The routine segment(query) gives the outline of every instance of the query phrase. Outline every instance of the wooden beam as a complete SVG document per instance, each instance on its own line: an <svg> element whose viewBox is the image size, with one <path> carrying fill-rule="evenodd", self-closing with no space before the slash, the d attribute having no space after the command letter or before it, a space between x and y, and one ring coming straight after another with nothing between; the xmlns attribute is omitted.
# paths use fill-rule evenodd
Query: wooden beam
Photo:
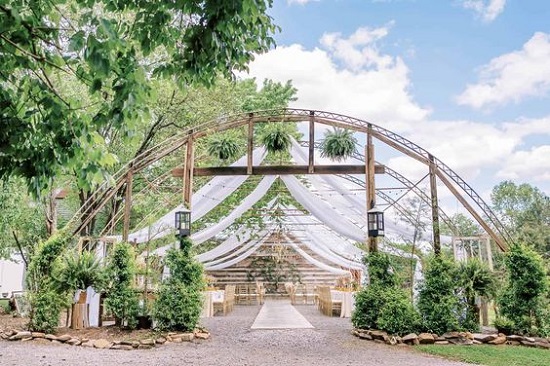
<svg viewBox="0 0 550 366"><path fill-rule="evenodd" d="M432 221L432 226L434 245L434 254L439 255L441 251L441 243L440 237L439 216L438 199L437 190L437 184L436 173L437 169L434 162L434 157L431 155L429 155L429 167L430 185L431 199Z"/></svg>
<svg viewBox="0 0 550 366"><path fill-rule="evenodd" d="M253 113L249 113L248 128L248 132L247 153L247 175L251 175L252 174L253 166L253 159L254 137L254 132Z"/></svg>
<svg viewBox="0 0 550 366"><path fill-rule="evenodd" d="M185 207L190 210L191 208L192 188L193 184L194 166L194 142L193 135L190 135L187 142L186 149L186 154L183 174L184 186L183 199Z"/></svg>
<svg viewBox="0 0 550 366"><path fill-rule="evenodd" d="M125 195L124 208L123 231L122 239L124 243L128 241L129 233L130 218L132 203L132 197L133 175L133 171L131 166L127 173L126 178L126 184Z"/></svg>
<svg viewBox="0 0 550 366"><path fill-rule="evenodd" d="M309 143L308 148L309 152L308 159L308 172L309 174L313 174L315 170L314 163L314 151L315 143L314 139L315 129L315 122L314 111L310 111L309 124Z"/></svg>
<svg viewBox="0 0 550 366"><path fill-rule="evenodd" d="M487 233L496 243L502 251L507 251L507 246L504 240L493 231L493 230L482 218L474 209L466 199L460 194L458 190L447 178L441 171L437 170L436 172L437 176L461 203L482 227Z"/></svg>
<svg viewBox="0 0 550 366"><path fill-rule="evenodd" d="M372 139L372 134L371 132L372 126L369 124L367 135L367 139L365 147L365 159L366 187L366 195L367 211L375 207L376 202L375 179L375 170L376 172L375 164L374 147ZM368 236L368 246L369 252L378 252L377 238Z"/></svg>
<svg viewBox="0 0 550 366"><path fill-rule="evenodd" d="M305 165L286 165L281 166L254 166L252 169L252 175L302 175L309 174L309 166ZM240 175L247 175L247 167L228 166L226 167L216 167L194 168L193 173L194 176L217 176ZM361 165L314 165L314 174L365 174L365 166ZM176 168L172 170L173 177L183 177L185 169L181 168ZM375 174L384 174L386 168L382 165L375 165Z"/></svg>

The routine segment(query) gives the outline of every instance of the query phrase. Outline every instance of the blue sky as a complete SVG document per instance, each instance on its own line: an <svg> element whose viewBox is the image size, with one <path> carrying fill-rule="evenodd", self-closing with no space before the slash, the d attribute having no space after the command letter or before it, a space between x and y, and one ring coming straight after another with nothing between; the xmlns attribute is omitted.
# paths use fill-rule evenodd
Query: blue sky
<svg viewBox="0 0 550 366"><path fill-rule="evenodd" d="M550 1L529 0L275 0L271 14L282 30L276 37L277 48L257 58L250 66L250 76L284 81L291 79L298 90L298 100L291 106L327 110L365 119L405 136L427 149L454 169L487 199L494 184L506 179L533 184L550 195ZM424 175L424 168L397 154L384 155L385 163L413 177Z"/></svg>

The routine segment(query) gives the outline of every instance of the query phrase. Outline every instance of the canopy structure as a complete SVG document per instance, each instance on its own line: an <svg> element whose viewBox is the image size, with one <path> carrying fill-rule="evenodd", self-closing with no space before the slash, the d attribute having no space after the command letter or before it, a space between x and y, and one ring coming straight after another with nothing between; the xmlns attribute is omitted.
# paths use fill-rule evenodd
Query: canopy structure
<svg viewBox="0 0 550 366"><path fill-rule="evenodd" d="M439 205L437 195L438 185L445 187L481 226L497 246L503 250L507 248L509 235L496 216L480 197L459 175L429 152L404 137L369 122L329 112L299 109L282 109L250 113L211 121L189 129L160 143L139 155L114 176L115 183L107 182L96 191L70 222L76 235L112 200L123 200L122 208L123 214L122 235L114 238L137 243L148 242L174 233L173 225L175 212L184 208L192 209L192 222L202 222L201 229L191 234L196 245L218 244L213 248L196 256L211 271L229 270L239 264L260 261L269 254L267 250L290 251L311 265L334 274L364 269L361 260L365 242L369 250L379 250L417 261L417 273L420 264L415 256L393 248L389 243L400 242L428 243L438 254L442 244L451 243L450 238L440 235L439 220L452 224ZM178 153L181 161L182 149L184 153L183 164L172 169L173 177L182 177L183 205L167 208L159 220L150 225L140 225L134 232L130 230L133 179L148 167L166 157ZM215 132L221 132L241 127L248 139L245 156L229 166L209 167L195 167L194 154L195 141ZM292 164L287 166L264 162L265 149L256 147L254 140L256 123L304 123L309 126L309 135L304 142L293 141L291 150ZM365 136L364 156L358 155L338 164L324 165L316 152L315 129L316 124L348 129ZM423 165L428 169L425 177L415 182L374 160L374 141ZM426 226L432 230L419 230L418 219L411 216L399 201L409 193L418 195L431 212L431 221ZM381 241L367 235L365 215L377 202L386 213L385 229L386 239ZM246 194L229 212L205 225L203 220L210 212L236 192L241 192L243 182L247 182ZM279 221L264 219L263 225L239 227L237 218L259 209L277 213ZM270 191L275 182L291 195L293 204L284 206L272 201L269 205L261 207L262 198ZM374 183L377 174L390 177L402 185L405 193L395 198ZM213 176L206 184L194 193L193 176ZM424 193L418 186L424 178L429 178L429 194ZM250 189L249 176L262 175ZM160 255L167 250L166 246L155 251Z"/></svg>

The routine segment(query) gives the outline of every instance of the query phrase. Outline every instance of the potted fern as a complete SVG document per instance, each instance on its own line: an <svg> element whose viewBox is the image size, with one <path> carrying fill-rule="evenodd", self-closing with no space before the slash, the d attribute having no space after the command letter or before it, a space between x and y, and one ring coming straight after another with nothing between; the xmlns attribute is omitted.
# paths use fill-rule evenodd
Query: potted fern
<svg viewBox="0 0 550 366"><path fill-rule="evenodd" d="M269 124L263 129L261 137L261 142L266 148L268 152L273 153L278 153L283 152L289 150L291 143L291 135L290 133L283 123L273 123Z"/></svg>
<svg viewBox="0 0 550 366"><path fill-rule="evenodd" d="M329 158L336 161L341 161L353 155L356 151L357 139L353 135L353 131L344 129L335 128L334 130L327 130L325 133L325 137L321 144L321 156Z"/></svg>
<svg viewBox="0 0 550 366"><path fill-rule="evenodd" d="M237 137L233 135L225 134L217 134L209 138L207 144L207 150L208 154L214 158L224 161L229 160L234 160L239 157L240 149L239 142Z"/></svg>

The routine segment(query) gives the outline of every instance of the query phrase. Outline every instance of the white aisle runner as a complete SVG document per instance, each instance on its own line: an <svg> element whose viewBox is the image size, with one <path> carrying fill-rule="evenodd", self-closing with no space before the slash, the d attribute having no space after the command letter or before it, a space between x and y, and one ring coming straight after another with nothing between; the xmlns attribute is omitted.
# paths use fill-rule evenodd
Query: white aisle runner
<svg viewBox="0 0 550 366"><path fill-rule="evenodd" d="M292 306L289 301L279 300L272 301L266 301L260 310L251 328L252 329L286 329L309 328L314 328L309 321Z"/></svg>

